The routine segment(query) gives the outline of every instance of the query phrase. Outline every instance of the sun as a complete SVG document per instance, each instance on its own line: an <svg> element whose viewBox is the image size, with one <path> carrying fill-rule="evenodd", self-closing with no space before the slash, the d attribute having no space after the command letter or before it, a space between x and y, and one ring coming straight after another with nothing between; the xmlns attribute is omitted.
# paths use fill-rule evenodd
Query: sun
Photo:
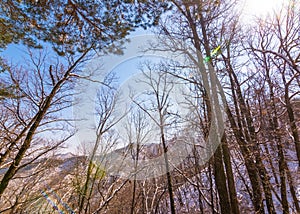
<svg viewBox="0 0 300 214"><path fill-rule="evenodd" d="M283 3L287 0L244 0L244 11L245 15L249 16L263 17L282 7Z"/></svg>

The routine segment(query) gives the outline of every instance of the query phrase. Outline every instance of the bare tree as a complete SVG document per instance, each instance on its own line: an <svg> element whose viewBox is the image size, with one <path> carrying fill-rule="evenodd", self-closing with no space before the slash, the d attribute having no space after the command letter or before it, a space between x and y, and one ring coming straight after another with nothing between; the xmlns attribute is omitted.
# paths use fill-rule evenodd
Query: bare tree
<svg viewBox="0 0 300 214"><path fill-rule="evenodd" d="M0 159L0 164L8 169L1 178L0 187L0 195L2 196L9 183L14 177L18 171L32 163L42 156L58 147L72 135L72 132L62 134L60 138L44 141L46 144L42 145L37 143L39 138L51 132L55 133L64 129L68 126L68 118L60 117L63 110L70 107L71 103L72 85L77 78L77 75L80 71L79 67L83 60L87 56L89 49L77 57L70 57L66 64L59 62L55 64L51 64L45 61L45 57L42 53L36 57L30 53L31 64L26 70L21 68L12 68L9 72L7 79L11 84L18 87L19 99L5 99L1 106L10 120L1 121L5 145L1 149L2 151ZM26 161L25 157L30 157ZM53 144L54 140L58 141Z"/></svg>
<svg viewBox="0 0 300 214"><path fill-rule="evenodd" d="M144 78L139 80L149 86L150 89L145 93L148 98L144 98L150 103L146 103L134 101L150 118L156 125L159 130L160 138L160 142L162 146L163 150L164 162L167 181L168 192L169 196L170 209L173 214L176 212L175 206L173 189L170 166L168 155L168 145L167 138L168 140L167 130L176 123L176 112L172 112L172 104L170 100L170 93L174 88L175 83L166 72L163 72L164 68L163 65L153 66L147 63L146 68L147 70L143 72L144 74Z"/></svg>

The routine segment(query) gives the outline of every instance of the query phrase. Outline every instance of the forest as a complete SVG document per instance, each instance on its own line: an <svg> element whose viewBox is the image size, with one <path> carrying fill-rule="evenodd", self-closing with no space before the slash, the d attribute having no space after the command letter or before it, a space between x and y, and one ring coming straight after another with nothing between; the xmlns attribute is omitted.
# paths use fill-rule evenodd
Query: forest
<svg viewBox="0 0 300 214"><path fill-rule="evenodd" d="M87 214L91 213L124 214L196 214L201 213L224 214L300 213L300 2L296 0L281 1L278 7L262 3L247 9L247 0L1 0L0 5L0 213L22 214L53 213Z"/></svg>

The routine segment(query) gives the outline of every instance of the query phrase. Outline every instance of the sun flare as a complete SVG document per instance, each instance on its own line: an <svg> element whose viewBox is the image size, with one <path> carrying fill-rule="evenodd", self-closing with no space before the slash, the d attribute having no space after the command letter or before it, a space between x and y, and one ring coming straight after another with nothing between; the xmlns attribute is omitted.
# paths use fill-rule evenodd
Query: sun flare
<svg viewBox="0 0 300 214"><path fill-rule="evenodd" d="M244 8L244 13L245 11L246 15L255 16L261 17L273 12L273 10L277 10L278 8L282 7L282 5L286 0L243 0L245 1Z"/></svg>

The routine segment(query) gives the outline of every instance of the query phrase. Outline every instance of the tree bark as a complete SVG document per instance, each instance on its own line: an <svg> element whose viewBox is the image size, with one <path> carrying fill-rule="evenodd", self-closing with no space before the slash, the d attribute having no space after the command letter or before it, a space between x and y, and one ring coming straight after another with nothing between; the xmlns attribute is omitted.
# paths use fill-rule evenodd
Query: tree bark
<svg viewBox="0 0 300 214"><path fill-rule="evenodd" d="M223 159L221 149L221 145L219 145L214 155L213 163L214 165L214 172L216 185L219 197L219 201L221 209L221 212L222 214L233 213L231 209L231 204L229 198L227 186L226 181L226 176L224 171L224 167L222 159Z"/></svg>

